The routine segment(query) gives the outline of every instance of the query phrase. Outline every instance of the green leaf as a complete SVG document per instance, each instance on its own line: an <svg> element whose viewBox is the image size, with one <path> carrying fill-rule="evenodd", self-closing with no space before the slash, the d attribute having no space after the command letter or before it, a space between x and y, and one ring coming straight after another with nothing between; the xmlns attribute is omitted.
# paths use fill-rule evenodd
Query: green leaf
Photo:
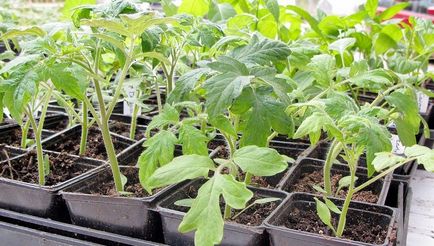
<svg viewBox="0 0 434 246"><path fill-rule="evenodd" d="M37 61L40 56L39 54L34 54L30 55L22 55L18 56L12 60L5 64L7 65L3 66L1 70L0 69L0 74L2 74L10 71L17 67L28 63L31 62Z"/></svg>
<svg viewBox="0 0 434 246"><path fill-rule="evenodd" d="M310 63L308 65L309 69L314 72L314 76L317 82L322 86L328 87L333 80L335 76L336 72L336 62L334 57L330 55L326 54L321 54L323 55L317 55L312 58Z"/></svg>
<svg viewBox="0 0 434 246"><path fill-rule="evenodd" d="M395 40L387 34L380 32L376 37L374 40L374 48L377 55L380 55L385 53L391 49L393 49L397 47L397 44Z"/></svg>
<svg viewBox="0 0 434 246"><path fill-rule="evenodd" d="M122 186L124 188L128 181L127 177L123 174L121 172L120 174Z"/></svg>
<svg viewBox="0 0 434 246"><path fill-rule="evenodd" d="M388 8L384 11L381 13L379 17L381 21L387 20L394 17L397 13L404 9L408 6L409 6L409 3L405 2L401 3L395 4L394 5Z"/></svg>
<svg viewBox="0 0 434 246"><path fill-rule="evenodd" d="M272 62L275 62L287 59L291 52L289 48L285 43L275 40L264 38L260 38L255 35L252 38L251 42L247 45L236 48L230 56L242 63L246 63L264 65L268 65Z"/></svg>
<svg viewBox="0 0 434 246"><path fill-rule="evenodd" d="M339 52L339 54L343 55L344 51L355 44L356 40L355 38L341 38L343 39L339 39L330 44L329 45L329 49Z"/></svg>
<svg viewBox="0 0 434 246"><path fill-rule="evenodd" d="M431 149L425 146L415 145L413 145L413 146L405 148L404 153L407 157L415 157L424 155L432 151Z"/></svg>
<svg viewBox="0 0 434 246"><path fill-rule="evenodd" d="M76 18L84 16L88 18L89 12L90 14L90 9L88 8L79 8L76 10L74 9L83 5L89 6L91 4L96 4L97 0L66 0L64 3L62 10L62 14L65 19L73 18L74 24L76 23Z"/></svg>
<svg viewBox="0 0 434 246"><path fill-rule="evenodd" d="M316 204L317 215L319 216L322 222L326 225L331 228L333 228L332 224L331 223L331 214L329 209L327 205L326 204L315 197L314 197Z"/></svg>
<svg viewBox="0 0 434 246"><path fill-rule="evenodd" d="M211 118L215 117L221 113L231 105L233 100L238 97L241 93L243 88L250 83L250 76L240 76L237 74L230 72L218 75L217 75L205 81L204 86L206 93L206 105L209 116Z"/></svg>
<svg viewBox="0 0 434 246"><path fill-rule="evenodd" d="M189 155L194 154L207 156L208 155L208 151L207 144L209 140L207 136L203 134L203 132L195 127L191 125L186 124L182 124L179 130L179 141L182 145L182 150L184 155Z"/></svg>
<svg viewBox="0 0 434 246"><path fill-rule="evenodd" d="M150 190L155 188L162 187L172 184L176 184L185 180L198 178L199 177L207 177L210 170L214 170L215 168L214 163L208 156L204 156L194 154L190 155L185 155L174 158L172 161L161 167L156 170L148 180L148 186Z"/></svg>
<svg viewBox="0 0 434 246"><path fill-rule="evenodd" d="M377 172L379 172L396 164L404 160L405 160L405 158L392 154L394 153L386 152L379 152L381 153L376 153L375 156L374 161L373 159L372 164Z"/></svg>
<svg viewBox="0 0 434 246"><path fill-rule="evenodd" d="M233 158L234 162L245 172L251 173L256 176L271 176L281 172L285 170L289 166L285 160L276 150L264 147L258 147L253 145L240 148L234 153Z"/></svg>
<svg viewBox="0 0 434 246"><path fill-rule="evenodd" d="M177 139L175 135L167 130L162 130L144 142L144 147L147 147L140 156L137 164L139 168L139 176L140 182L145 189L151 194L152 190L149 185L149 178L159 166L163 166L173 160L175 145L177 143Z"/></svg>
<svg viewBox="0 0 434 246"><path fill-rule="evenodd" d="M187 207L191 207L194 200L195 199L183 199L176 201L174 204L177 206Z"/></svg>
<svg viewBox="0 0 434 246"><path fill-rule="evenodd" d="M307 21L313 30L321 37L325 39L324 35L318 26L319 24L317 20L313 17L306 11L299 7L293 5L290 5L286 6L287 9L293 11Z"/></svg>
<svg viewBox="0 0 434 246"><path fill-rule="evenodd" d="M166 104L163 109L161 113L154 117L147 127L147 135L152 129L161 128L170 124L174 124L178 123L179 119L179 112L176 110L177 109L169 104Z"/></svg>
<svg viewBox="0 0 434 246"><path fill-rule="evenodd" d="M86 7L81 7L74 10L71 17L73 23L76 28L79 28L81 23L80 23L82 19L89 19L92 17L90 16L92 9L93 11L93 7L88 6ZM73 1L68 1L71 2Z"/></svg>
<svg viewBox="0 0 434 246"><path fill-rule="evenodd" d="M318 112L314 112L314 113L306 118L301 124L294 135L294 138L301 138L310 134L320 134L322 129L323 130L329 128L329 127L334 125L333 121L324 113ZM310 143L314 144L318 141L312 141L312 138Z"/></svg>
<svg viewBox="0 0 434 246"><path fill-rule="evenodd" d="M51 66L47 66L48 75L55 86L58 90L62 90L68 95L79 100L83 100L85 95L88 84L87 80L82 78L81 75L85 74L84 70L73 65L69 63L59 63Z"/></svg>
<svg viewBox="0 0 434 246"><path fill-rule="evenodd" d="M210 72L210 68L199 68L190 71L184 74L177 80L175 84L175 88L169 95L168 99L168 103L179 102L183 100L194 88L200 79L202 77L206 74Z"/></svg>
<svg viewBox="0 0 434 246"><path fill-rule="evenodd" d="M164 12L166 16L171 16L176 15L176 14L178 10L177 6L174 4L172 0L161 0L161 4Z"/></svg>
<svg viewBox="0 0 434 246"><path fill-rule="evenodd" d="M208 14L208 17L211 21L216 22L229 19L230 18L236 15L236 12L234 8L230 4L226 3L220 4L216 1L215 0L211 0L210 2L210 6Z"/></svg>
<svg viewBox="0 0 434 246"><path fill-rule="evenodd" d="M122 55L127 55L126 52L126 47L123 42L123 40L121 40L109 35L101 33L91 33L92 36L94 36L99 39L108 43L112 45L118 49L124 54Z"/></svg>
<svg viewBox="0 0 434 246"><path fill-rule="evenodd" d="M207 64L207 66L216 71L223 73L231 72L236 74L238 75L245 76L249 75L249 71L245 65L237 60L233 58L226 56L220 56L217 61L213 62Z"/></svg>
<svg viewBox="0 0 434 246"><path fill-rule="evenodd" d="M379 90L391 84L393 80L391 76L383 69L374 69L376 70L371 70L359 73L358 74L354 76L349 78L352 83L357 86L361 88L364 88L374 90Z"/></svg>
<svg viewBox="0 0 434 246"><path fill-rule="evenodd" d="M25 27L17 29L11 29L4 33L0 38L5 40L7 39L11 39L15 38L19 36L23 36L28 35L38 36L42 37L46 35L46 32L42 29L38 27L34 26L32 27Z"/></svg>
<svg viewBox="0 0 434 246"><path fill-rule="evenodd" d="M210 120L210 124L215 127L223 133L228 135L231 136L236 137L237 135L236 130L233 126L229 119L223 115L218 115L218 116L211 119Z"/></svg>
<svg viewBox="0 0 434 246"><path fill-rule="evenodd" d="M220 196L223 195L224 200L227 204L236 209L240 209L244 208L249 200L253 197L253 193L247 189L244 183L236 181L232 176L217 174L199 188L198 195L194 200L190 209L183 219L178 229L182 233L186 233L195 230L195 245L212 245L219 244L223 237L223 231L224 223L219 205L220 201Z"/></svg>
<svg viewBox="0 0 434 246"><path fill-rule="evenodd" d="M277 0L264 0L265 4L267 8L273 16L275 20L278 24L279 21L280 15L280 9L279 4Z"/></svg>
<svg viewBox="0 0 434 246"><path fill-rule="evenodd" d="M107 30L108 31L112 32L128 37L131 35L131 31L127 30L127 29L124 24L116 20L104 19L101 18L97 19L87 19L81 20L81 23L88 26L98 28L103 28Z"/></svg>
<svg viewBox="0 0 434 246"><path fill-rule="evenodd" d="M346 176L344 177L343 177L339 180L338 185L338 190L340 190L345 187L349 187L349 186L351 183L351 176ZM359 178L355 177L355 181Z"/></svg>
<svg viewBox="0 0 434 246"><path fill-rule="evenodd" d="M208 1L204 0L182 0L181 4L178 9L178 13L183 13L190 14L196 16L203 16L208 12L209 8L209 6Z"/></svg>
<svg viewBox="0 0 434 246"><path fill-rule="evenodd" d="M365 5L365 9L370 17L373 18L375 17L378 6L378 0L367 0Z"/></svg>
<svg viewBox="0 0 434 246"><path fill-rule="evenodd" d="M327 194L327 190L326 192L321 186L316 185L312 185L312 188L318 192L324 194L324 195Z"/></svg>
<svg viewBox="0 0 434 246"><path fill-rule="evenodd" d="M337 214L341 214L342 213L340 209L330 200L327 198L323 198L325 199L325 203L328 208L333 212Z"/></svg>

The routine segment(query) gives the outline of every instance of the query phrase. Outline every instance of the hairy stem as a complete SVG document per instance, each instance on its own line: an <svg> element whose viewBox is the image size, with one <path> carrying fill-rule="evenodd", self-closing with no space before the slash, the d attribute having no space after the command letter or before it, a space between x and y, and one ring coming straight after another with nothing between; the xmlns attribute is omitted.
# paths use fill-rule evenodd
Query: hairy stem
<svg viewBox="0 0 434 246"><path fill-rule="evenodd" d="M331 174L331 170L334 161L341 151L342 149L342 143L341 143L336 140L334 140L331 145L326 158L324 168L323 170L324 188L328 195L332 195Z"/></svg>
<svg viewBox="0 0 434 246"><path fill-rule="evenodd" d="M137 124L137 120L139 109L140 109L138 103L134 103L133 110L131 118L130 127L130 133L129 135L130 139L134 140L135 138ZM140 99L140 92L138 89L135 93L135 97L137 101L139 97Z"/></svg>
<svg viewBox="0 0 434 246"><path fill-rule="evenodd" d="M87 140L88 132L88 111L87 106L85 102L83 102L82 105L82 126L81 135L80 146L79 155L84 155L86 151Z"/></svg>
<svg viewBox="0 0 434 246"><path fill-rule="evenodd" d="M28 131L30 126L30 122L28 119L25 124L21 127L22 131L21 144L21 148L23 148L23 149L27 148L27 139Z"/></svg>

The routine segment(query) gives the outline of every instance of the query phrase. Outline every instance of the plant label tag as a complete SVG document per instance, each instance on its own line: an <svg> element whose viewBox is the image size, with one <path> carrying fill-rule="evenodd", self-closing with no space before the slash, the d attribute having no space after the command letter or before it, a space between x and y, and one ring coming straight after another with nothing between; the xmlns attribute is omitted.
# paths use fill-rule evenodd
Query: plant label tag
<svg viewBox="0 0 434 246"><path fill-rule="evenodd" d="M427 95L420 91L417 91L416 93L417 97L417 101L420 114L421 113L426 113L428 108L429 101L429 97Z"/></svg>
<svg viewBox="0 0 434 246"><path fill-rule="evenodd" d="M136 90L135 90L134 86L128 86L124 88L126 93L126 99L124 99L123 103L123 107L124 115L132 116L134 109L134 103L131 102L134 101L134 98ZM139 111L140 113L140 110Z"/></svg>
<svg viewBox="0 0 434 246"><path fill-rule="evenodd" d="M398 135L394 134L393 133L391 137L392 151L393 153L401 155L402 154L404 154L405 148L405 147L400 140Z"/></svg>

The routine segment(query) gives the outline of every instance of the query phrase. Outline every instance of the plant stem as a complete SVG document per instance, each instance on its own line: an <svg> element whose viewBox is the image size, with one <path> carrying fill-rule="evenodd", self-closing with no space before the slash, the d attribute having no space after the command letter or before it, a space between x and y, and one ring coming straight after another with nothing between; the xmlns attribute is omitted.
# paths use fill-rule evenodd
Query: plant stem
<svg viewBox="0 0 434 246"><path fill-rule="evenodd" d="M84 155L86 151L87 140L88 132L88 111L87 106L85 102L83 102L82 105L82 124L81 137L80 146L79 155Z"/></svg>
<svg viewBox="0 0 434 246"><path fill-rule="evenodd" d="M130 133L129 135L130 139L134 140L135 138L137 123L137 119L139 110L139 106L138 103L134 103L133 110L131 118L130 129ZM135 93L135 97L137 101L140 97L140 92L138 89Z"/></svg>
<svg viewBox="0 0 434 246"><path fill-rule="evenodd" d="M341 152L342 148L342 143L339 142L335 139L332 143L328 152L327 155L324 166L323 173L324 184L324 188L328 195L332 195L331 174L331 169L333 165L333 163L339 153Z"/></svg>
<svg viewBox="0 0 434 246"><path fill-rule="evenodd" d="M162 106L161 94L157 79L155 79L155 87L157 99L158 112L161 113L163 107Z"/></svg>
<svg viewBox="0 0 434 246"><path fill-rule="evenodd" d="M226 204L225 205L224 214L224 218L225 220L230 218L231 216L231 210L232 210L230 206Z"/></svg>
<svg viewBox="0 0 434 246"><path fill-rule="evenodd" d="M341 238L346 224L346 218L350 204L352 197L354 193L354 186L356 174L356 170L357 169L353 168L357 163L358 161L358 157L356 160L351 160L353 163L352 168L350 165L350 173L351 177L350 184L348 188L348 191L343 205L342 208L341 214L339 215L339 219L338 226L336 232L336 236Z"/></svg>
<svg viewBox="0 0 434 246"><path fill-rule="evenodd" d="M267 139L266 147L269 147L270 143L278 134L278 132L274 131L273 132Z"/></svg>
<svg viewBox="0 0 434 246"><path fill-rule="evenodd" d="M248 172L245 173L245 178L244 182L246 185L250 185L251 184L252 174Z"/></svg>
<svg viewBox="0 0 434 246"><path fill-rule="evenodd" d="M21 148L25 149L26 147L27 149L27 139L28 131L30 126L30 122L28 119L25 124L21 127L22 131L21 144Z"/></svg>
<svg viewBox="0 0 434 246"><path fill-rule="evenodd" d="M123 186L122 184L120 170L115 150L111 137L109 130L108 120L103 120L101 126L100 126L102 134L105 147L109 161L115 185L115 187L118 192L122 192L123 190Z"/></svg>
<svg viewBox="0 0 434 246"><path fill-rule="evenodd" d="M401 87L405 86L405 84L401 83L400 83L396 85L388 88L387 90L377 96L377 97L370 105L370 107L373 107L378 105L384 98L386 96L391 92Z"/></svg>

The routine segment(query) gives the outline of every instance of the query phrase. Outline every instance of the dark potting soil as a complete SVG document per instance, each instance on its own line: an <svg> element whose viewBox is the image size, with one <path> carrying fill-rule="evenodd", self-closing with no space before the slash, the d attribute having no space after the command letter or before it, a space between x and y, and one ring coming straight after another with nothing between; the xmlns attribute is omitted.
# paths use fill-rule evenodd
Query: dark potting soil
<svg viewBox="0 0 434 246"><path fill-rule="evenodd" d="M208 144L208 149L212 150L212 151L218 148L219 149L213 158L229 159L229 152L226 146L226 145L219 141L215 141L211 140Z"/></svg>
<svg viewBox="0 0 434 246"><path fill-rule="evenodd" d="M8 118L6 118L3 120L4 121L0 123L0 126L3 126L8 124L12 124L17 123L13 120Z"/></svg>
<svg viewBox="0 0 434 246"><path fill-rule="evenodd" d="M115 121L111 122L109 127L111 132L118 134L127 138L129 138L130 134L130 125L119 121ZM136 129L135 138L135 140L140 140L144 138L145 136L144 132L138 129Z"/></svg>
<svg viewBox="0 0 434 246"><path fill-rule="evenodd" d="M301 177L294 184L289 187L285 188L286 191L291 192L304 192L316 194L321 194L312 187L315 185L323 187L323 175L322 171L314 171L310 173L303 173ZM369 190L364 190L354 194L352 200L367 202L371 203L375 203L378 201L379 195L373 191ZM332 170L332 175L331 179L332 187L333 194L336 194L337 189L339 180L343 177L343 174ZM337 197L341 198L345 198L347 192L345 188L338 193Z"/></svg>
<svg viewBox="0 0 434 246"><path fill-rule="evenodd" d="M253 186L257 187L268 188L273 189L274 187L273 185L269 184L265 177L256 176L252 176L251 182L250 185ZM245 173L243 172L241 173L240 174L238 180L244 180L245 178Z"/></svg>
<svg viewBox="0 0 434 246"><path fill-rule="evenodd" d="M62 120L61 121L57 123L59 124L52 125L48 127L45 127L44 125L44 129L50 130L52 131L59 132L67 128L68 126L69 119L68 121L68 119L64 119Z"/></svg>
<svg viewBox="0 0 434 246"><path fill-rule="evenodd" d="M87 187L87 189L80 191L82 192L90 194L109 196L116 197L120 196L118 192L116 191L114 182L110 172L106 172L107 175L98 176L97 181L91 186ZM121 196L134 197L138 197L138 198L151 196L144 189L141 185L139 179L138 169L134 168L126 168L121 171L123 175L127 176L127 182L123 190L128 193ZM155 189L153 192L155 194L162 189Z"/></svg>
<svg viewBox="0 0 434 246"><path fill-rule="evenodd" d="M103 160L107 160L107 155L103 139L101 132L98 128L94 127L90 127L88 131L87 146L86 152L85 152L84 156L97 159ZM59 152L65 152L71 154L78 155L80 147L80 134L77 134L66 137L60 141L47 145L46 149ZM114 147L117 154L121 152L125 147L120 144L120 142L113 138Z"/></svg>
<svg viewBox="0 0 434 246"><path fill-rule="evenodd" d="M39 177L38 174L38 167L36 151L32 151L21 158L7 161L1 165L0 177L7 178L28 183L38 184ZM49 154L50 168L50 173L45 178L46 182L45 185L50 186L63 182L79 175L89 170L90 167L75 164L76 158L67 155L63 153L59 154Z"/></svg>
<svg viewBox="0 0 434 246"><path fill-rule="evenodd" d="M20 147L21 145L22 132L20 128L16 128L7 133L2 133L0 136L0 144L4 144L16 147ZM28 134L28 138L30 139L34 138L33 131L30 129L29 128Z"/></svg>
<svg viewBox="0 0 434 246"><path fill-rule="evenodd" d="M275 208L279 205L280 201L274 201L269 203L261 204L256 204L252 206L236 217L235 218L227 219L227 221L230 221L245 225L252 226L258 226L273 212ZM197 197L198 192L198 188L192 185L191 185L186 188L178 191L178 196L179 200L184 199L193 198ZM174 205L176 204L172 204L167 207L171 209L186 213L189 209L188 207L180 206ZM254 197L248 202L247 206L251 204L258 199L265 198L257 194L254 194ZM220 208L223 215L225 204L223 198L220 201ZM232 210L232 217L238 214L242 210Z"/></svg>
<svg viewBox="0 0 434 246"><path fill-rule="evenodd" d="M367 216L359 212L353 210L349 210L347 216L347 221L343 236L344 238L361 242L375 244L383 244L386 238L388 229L388 225L381 225L375 216ZM314 203L307 204L303 203L302 205L293 207L291 211L287 217L280 220L280 226L284 226L291 229L319 234L332 237L334 236L332 231L323 223L321 221L316 212ZM339 218L333 212L332 217L332 224L336 227Z"/></svg>

